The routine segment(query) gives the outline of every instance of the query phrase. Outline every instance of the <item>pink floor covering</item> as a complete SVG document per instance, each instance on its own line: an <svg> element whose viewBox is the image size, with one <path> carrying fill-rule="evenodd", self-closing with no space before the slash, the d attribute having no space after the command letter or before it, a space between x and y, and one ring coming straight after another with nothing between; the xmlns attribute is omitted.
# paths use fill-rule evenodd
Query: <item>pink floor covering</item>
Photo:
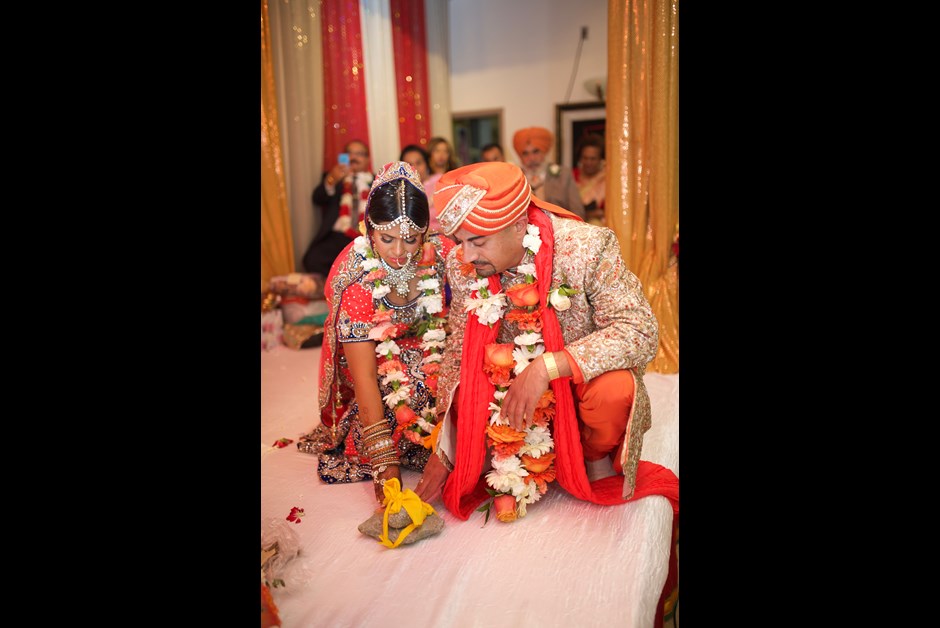
<svg viewBox="0 0 940 628"><path fill-rule="evenodd" d="M435 628L452 627L652 627L667 574L672 528L672 510L666 498L653 496L620 506L604 507L576 500L553 483L546 497L529 507L527 517L508 524L492 519L483 527L483 514L475 514L467 522L454 518L438 500L432 504L446 523L441 534L392 550L359 533L356 526L371 515L374 502L371 484L326 485L316 476L316 457L298 452L294 443L283 449L271 447L281 437L296 439L317 424L317 375L320 349L294 350L281 346L261 354L261 522L285 519L293 507L304 508L305 516L290 528L299 538L300 552L284 567L285 585L272 591L284 628L331 627ZM664 465L679 475L679 375L647 374L645 379L652 401L653 425L644 438L643 459ZM592 479L611 473L609 461L589 469ZM413 488L419 475L406 470L403 474L405 488Z"/></svg>

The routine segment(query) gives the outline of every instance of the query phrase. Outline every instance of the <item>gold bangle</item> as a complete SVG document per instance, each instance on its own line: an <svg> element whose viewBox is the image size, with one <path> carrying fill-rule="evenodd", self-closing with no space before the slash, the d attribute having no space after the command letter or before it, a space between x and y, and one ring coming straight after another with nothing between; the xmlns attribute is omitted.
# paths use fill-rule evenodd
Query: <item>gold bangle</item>
<svg viewBox="0 0 940 628"><path fill-rule="evenodd" d="M371 453L375 453L381 451L394 449L394 441L390 438L386 437L373 442L364 443L366 452Z"/></svg>
<svg viewBox="0 0 940 628"><path fill-rule="evenodd" d="M380 437L385 436L392 436L392 430L386 426L383 427L372 431L367 429L362 431L361 433L363 440L373 440Z"/></svg>
<svg viewBox="0 0 940 628"><path fill-rule="evenodd" d="M391 435L391 429L386 422L384 420L362 427L361 434L364 436L387 432Z"/></svg>
<svg viewBox="0 0 940 628"><path fill-rule="evenodd" d="M552 351L543 353L543 359L550 381L559 378L560 374Z"/></svg>
<svg viewBox="0 0 940 628"><path fill-rule="evenodd" d="M335 182L335 178L334 180L331 176L327 176L325 182L326 180L326 185L331 186L333 186Z"/></svg>
<svg viewBox="0 0 940 628"><path fill-rule="evenodd" d="M384 486L385 480L379 480L378 477L380 474L387 470L389 466L400 466L398 462L390 462L390 463L379 465L381 466L373 466L371 472L373 478L373 482L380 485Z"/></svg>

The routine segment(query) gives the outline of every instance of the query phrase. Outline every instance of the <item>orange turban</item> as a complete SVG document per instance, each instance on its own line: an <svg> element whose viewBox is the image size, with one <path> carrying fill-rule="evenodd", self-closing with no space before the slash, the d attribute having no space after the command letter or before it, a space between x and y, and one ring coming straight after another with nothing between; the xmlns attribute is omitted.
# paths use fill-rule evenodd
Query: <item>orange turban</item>
<svg viewBox="0 0 940 628"><path fill-rule="evenodd" d="M523 172L517 165L507 162L479 162L445 172L437 183L434 194L434 207L443 232L448 237L461 228L477 235L491 235L511 225L534 203L541 208L563 216L576 217L574 213L532 196L530 186Z"/></svg>
<svg viewBox="0 0 940 628"><path fill-rule="evenodd" d="M521 156L522 152L527 144L531 142L536 147L544 153L548 154L551 148L554 138L552 132L545 128L541 127L531 127L518 130L513 137L513 146L517 154Z"/></svg>

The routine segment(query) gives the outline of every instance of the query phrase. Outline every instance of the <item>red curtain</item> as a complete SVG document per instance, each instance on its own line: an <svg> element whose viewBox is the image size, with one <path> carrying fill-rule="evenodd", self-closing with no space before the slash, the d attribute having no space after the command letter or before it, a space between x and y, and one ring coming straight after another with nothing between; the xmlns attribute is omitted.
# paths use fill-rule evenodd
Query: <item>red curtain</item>
<svg viewBox="0 0 940 628"><path fill-rule="evenodd" d="M391 20L398 100L399 124L399 134L401 145L416 144L426 146L430 136L431 120L430 122L424 0L390 0Z"/></svg>
<svg viewBox="0 0 940 628"><path fill-rule="evenodd" d="M324 120L325 124L324 159L324 169L328 169L335 165L337 157L346 143L352 140L360 140L369 144L369 132L367 119L365 74L358 0L321 0L322 48L324 68Z"/></svg>

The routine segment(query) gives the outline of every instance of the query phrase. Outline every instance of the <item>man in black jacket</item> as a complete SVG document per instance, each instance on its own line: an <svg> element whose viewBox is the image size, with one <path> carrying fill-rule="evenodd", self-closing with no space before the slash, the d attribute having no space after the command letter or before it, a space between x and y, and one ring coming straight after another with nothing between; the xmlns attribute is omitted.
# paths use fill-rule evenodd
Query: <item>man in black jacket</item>
<svg viewBox="0 0 940 628"><path fill-rule="evenodd" d="M325 173L321 181L313 191L312 200L315 208L319 208L321 217L319 230L309 246L303 258L303 265L306 272L327 275L333 262L346 245L359 235L358 226L374 176L369 170L370 159L368 146L361 140L352 140L343 148L349 159L349 165L338 163Z"/></svg>

